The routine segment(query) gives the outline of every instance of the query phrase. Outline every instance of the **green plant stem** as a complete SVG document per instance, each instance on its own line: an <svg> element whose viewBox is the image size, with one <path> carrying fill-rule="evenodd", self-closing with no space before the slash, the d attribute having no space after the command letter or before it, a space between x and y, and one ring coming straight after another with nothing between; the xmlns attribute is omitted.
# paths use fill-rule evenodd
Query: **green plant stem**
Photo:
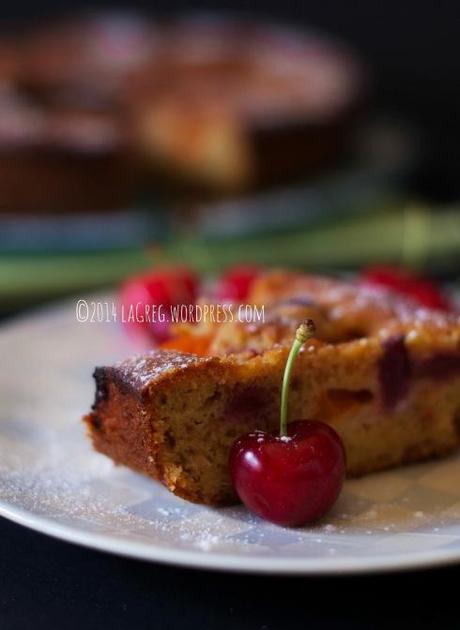
<svg viewBox="0 0 460 630"><path fill-rule="evenodd" d="M306 322L302 323L297 330L286 364L283 379L281 394L280 432L280 437L287 436L287 420L289 387L293 365L302 345L315 334L315 326L313 320L306 320Z"/></svg>

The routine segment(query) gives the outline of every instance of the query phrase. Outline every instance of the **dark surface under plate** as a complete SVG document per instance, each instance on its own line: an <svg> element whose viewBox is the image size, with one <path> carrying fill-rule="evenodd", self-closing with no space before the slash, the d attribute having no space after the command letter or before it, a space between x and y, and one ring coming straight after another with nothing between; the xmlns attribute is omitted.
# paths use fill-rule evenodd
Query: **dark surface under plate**
<svg viewBox="0 0 460 630"><path fill-rule="evenodd" d="M185 629L216 630L222 628L273 630L332 628L351 629L409 628L416 627L459 628L457 592L460 568L374 576L334 578L280 578L245 576L196 571L138 562L96 552L52 539L0 519L0 627L4 630L38 628L76 628Z"/></svg>

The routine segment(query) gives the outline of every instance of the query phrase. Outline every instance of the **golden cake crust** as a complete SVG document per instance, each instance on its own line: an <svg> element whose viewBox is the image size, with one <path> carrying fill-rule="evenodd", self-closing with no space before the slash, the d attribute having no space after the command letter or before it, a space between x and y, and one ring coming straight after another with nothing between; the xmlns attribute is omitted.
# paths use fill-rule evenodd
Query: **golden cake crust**
<svg viewBox="0 0 460 630"><path fill-rule="evenodd" d="M228 452L235 438L253 429L274 430L278 429L280 385L293 330L308 315L318 323L319 337L305 343L294 368L290 396L290 419L305 418L322 420L333 426L343 438L347 455L347 473L352 476L447 453L457 447L459 441L460 395L460 327L457 317L419 308L404 300L395 299L384 292L378 295L350 283L283 272L265 275L255 286L251 297L259 304L266 303L266 323L258 325L231 322L207 329L213 356L202 357L164 349L110 367L96 369L97 394L93 412L85 417L95 448L117 461L162 481L170 490L187 499L212 504L228 503L235 500L228 473Z"/></svg>

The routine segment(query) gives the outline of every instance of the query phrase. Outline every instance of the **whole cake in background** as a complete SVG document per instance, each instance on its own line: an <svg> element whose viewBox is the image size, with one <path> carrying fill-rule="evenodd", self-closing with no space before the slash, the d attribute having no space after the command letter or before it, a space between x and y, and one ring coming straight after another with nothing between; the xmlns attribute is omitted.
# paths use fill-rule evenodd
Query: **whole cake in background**
<svg viewBox="0 0 460 630"><path fill-rule="evenodd" d="M136 15L114 13L63 20L52 24L31 26L3 36L0 45L0 209L6 211L90 210L125 206L134 200L140 189L170 182L173 188L187 187L219 193L248 189L309 174L335 162L345 148L361 92L361 72L355 60L339 48L318 38L292 30L240 21L196 16L172 21L151 21Z"/></svg>

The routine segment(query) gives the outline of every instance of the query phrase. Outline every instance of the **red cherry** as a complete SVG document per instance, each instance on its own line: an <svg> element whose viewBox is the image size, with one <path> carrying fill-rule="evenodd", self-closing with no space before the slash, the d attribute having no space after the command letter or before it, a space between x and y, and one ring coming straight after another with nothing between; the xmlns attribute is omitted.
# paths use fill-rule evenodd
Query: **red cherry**
<svg viewBox="0 0 460 630"><path fill-rule="evenodd" d="M119 294L119 300L124 310L124 324L128 331L137 335L150 337L159 342L163 341L169 338L171 307L177 305L189 305L195 303L198 290L198 280L193 272L184 267L169 267L159 269L132 277L121 286ZM130 312L134 314L134 319L127 316Z"/></svg>
<svg viewBox="0 0 460 630"><path fill-rule="evenodd" d="M170 294L163 282L153 280L149 282L145 276L139 276L129 280L122 285L119 294L119 301L123 308L123 324L126 329L131 335L150 338L151 336L157 341L161 341L167 338L169 333L169 321L160 321L160 315L158 311L155 317L155 321L147 321L154 317L149 317L148 309L152 306L169 305Z"/></svg>
<svg viewBox="0 0 460 630"><path fill-rule="evenodd" d="M288 426L288 435L283 437L261 431L255 431L239 438L235 443L230 454L230 468L233 484L239 497L249 510L261 517L279 525L290 526L300 526L320 519L333 505L339 496L345 476L345 452L339 436L331 427L321 422L301 421L291 422Z"/></svg>
<svg viewBox="0 0 460 630"><path fill-rule="evenodd" d="M170 289L173 296L172 303L179 304L190 304L195 303L198 294L199 286L199 281L197 275L191 270L184 266L174 266L174 267L163 268L162 274Z"/></svg>
<svg viewBox="0 0 460 630"><path fill-rule="evenodd" d="M406 270L396 267L380 265L382 266L371 266L362 273L361 280L363 283L386 288L405 296L428 308L446 311L451 311L453 307L451 303L436 284L427 279L412 274Z"/></svg>
<svg viewBox="0 0 460 630"><path fill-rule="evenodd" d="M245 435L236 440L231 450L229 461L231 479L238 496L247 507L256 514L277 524L289 526L298 526L320 519L334 504L341 490L345 474L345 452L340 437L330 426L320 422L301 420L287 424L287 401L291 372L296 357L302 346L316 332L313 320L306 320L297 330L285 367L281 393L280 434L276 435L258 430Z"/></svg>
<svg viewBox="0 0 460 630"><path fill-rule="evenodd" d="M233 267L225 272L221 277L216 286L216 296L219 301L224 302L233 302L237 303L245 300L248 296L252 285L255 280L261 273L261 268L256 266L248 265L239 265Z"/></svg>

